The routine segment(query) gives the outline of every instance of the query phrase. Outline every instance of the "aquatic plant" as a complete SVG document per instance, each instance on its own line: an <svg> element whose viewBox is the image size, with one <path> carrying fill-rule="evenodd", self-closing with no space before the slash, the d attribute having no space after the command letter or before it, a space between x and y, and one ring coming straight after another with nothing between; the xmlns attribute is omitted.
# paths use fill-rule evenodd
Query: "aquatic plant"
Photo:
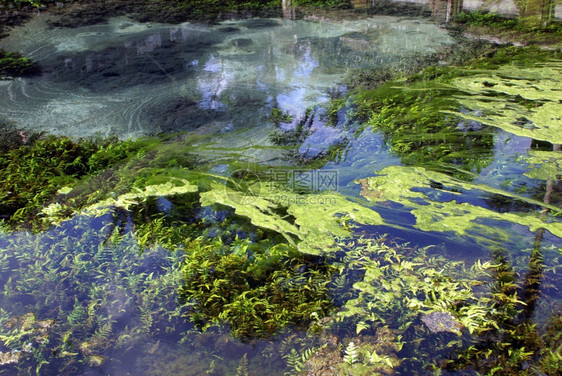
<svg viewBox="0 0 562 376"><path fill-rule="evenodd" d="M481 71L476 74L465 77L453 79L451 83L460 90L470 95L458 95L459 104L470 111L456 111L455 114L463 118L484 123L517 135L558 144L562 144L562 122L559 116L562 112L561 95L558 88L562 85L562 60L552 60L538 63L531 67L517 65L516 61L509 65L502 66L497 69Z"/></svg>
<svg viewBox="0 0 562 376"><path fill-rule="evenodd" d="M560 364L550 349L560 347L560 337L551 337L550 331L560 319L559 313L555 313L545 325L546 329L545 333L541 336L537 323L533 322L532 317L535 313L537 300L540 293L540 286L546 279L544 263L539 243L536 243L528 262L528 273L522 281L518 281L518 273L509 262L506 250L498 249L493 251L494 262L498 264L494 272L491 288L491 302L493 309L486 314L497 323L491 330L481 334L465 349L448 361L447 369L461 369L468 366L484 374L510 375L515 374L528 375L546 372L549 376L561 372ZM553 312L558 312L556 307Z"/></svg>
<svg viewBox="0 0 562 376"><path fill-rule="evenodd" d="M19 76L37 73L39 69L38 65L32 61L32 60L17 53L4 51L5 50L0 49L0 78L2 75L15 76Z"/></svg>
<svg viewBox="0 0 562 376"><path fill-rule="evenodd" d="M277 232L285 237L290 244L296 245L299 251L308 254L318 255L329 251L335 243L335 238L349 236L351 223L378 224L383 222L379 214L347 199L335 192L324 192L316 194L305 194L301 195L290 190L273 187L262 187L259 182L254 182L254 191L260 193L256 196L247 195L243 192L238 192L219 184L213 184L211 190L201 193L201 205L206 206L220 204L234 209L235 214L249 218L252 224L257 227Z"/></svg>
<svg viewBox="0 0 562 376"><path fill-rule="evenodd" d="M41 6L44 3L49 1L47 0L1 0L0 3L1 6L15 7L19 9L23 6L30 5L37 7Z"/></svg>
<svg viewBox="0 0 562 376"><path fill-rule="evenodd" d="M471 12L461 12L454 17L453 21L469 26L486 26L498 30L507 30L511 31L515 30L525 32L530 32L555 33L562 34L562 29L559 23L553 22L554 20L547 16L543 24L537 23L531 23L523 17L524 18L519 17L515 18L506 16L493 12L475 11Z"/></svg>
<svg viewBox="0 0 562 376"><path fill-rule="evenodd" d="M11 266L9 272L2 274L3 291L0 298L3 303L0 313L0 344L10 350L26 349L17 363L2 368L1 372L11 374L80 373L85 367L101 365L108 349L119 351L135 346L161 331L178 333L184 329L183 307L177 304L177 287L181 285L181 272L175 267L181 260L181 253L172 254L157 248L146 249L141 256L136 240L130 233L122 235L120 243L106 244L115 229L112 225L84 217L76 217L55 229L35 235L23 232L1 235L2 250ZM20 312L27 312L23 317Z"/></svg>
<svg viewBox="0 0 562 376"><path fill-rule="evenodd" d="M439 81L428 81L414 77L412 78L390 81L372 90L363 91L355 95L355 102L358 106L358 116L367 119L366 125L383 132L392 152L400 156L404 164L427 167L434 170L446 172L465 179L470 179L472 173L478 173L491 162L493 139L491 135L476 124L465 128L459 127L460 118L445 114L444 111L459 108L453 97L457 90Z"/></svg>
<svg viewBox="0 0 562 376"><path fill-rule="evenodd" d="M2 215L8 217L8 221L13 224L22 223L33 218L46 203L56 194L59 189L76 184L79 180L88 176L92 176L109 168L135 154L145 144L136 142L119 142L115 139L97 140L84 140L74 141L67 137L62 137L33 135L27 136L23 131L16 131L22 142L0 152L0 195L2 199L0 210Z"/></svg>
<svg viewBox="0 0 562 376"><path fill-rule="evenodd" d="M408 167L392 166L379 171L377 176L358 180L362 187L361 195L372 201L378 202L389 201L400 203L407 203L408 207L412 208L411 212L416 218L416 227L426 231L453 231L458 234L463 234L472 229L478 228L480 233L485 234L493 231L496 236L506 237L499 228L492 229L478 223L478 218L483 218L504 221L526 226L533 232L542 227L548 230L558 237L562 236L562 223L555 220L551 221L545 220L536 213L499 213L489 209L466 202L458 202L454 199L462 193L467 193L471 191L495 194L526 202L537 207L545 207L557 212L561 209L557 206L505 191L478 184L466 183L441 173L429 171L418 167Z"/></svg>
<svg viewBox="0 0 562 376"><path fill-rule="evenodd" d="M322 317L328 313L332 306L327 287L335 268L320 262L313 257L301 254L293 247L282 244L274 245L266 242L253 244L246 240L238 240L228 247L218 242L206 244L199 239L186 244L186 258L182 268L185 282L180 290L180 294L185 302L192 310L189 314L192 320L204 329L213 324L223 323L230 328L234 336L247 339L270 336L289 326L305 329L315 316Z"/></svg>

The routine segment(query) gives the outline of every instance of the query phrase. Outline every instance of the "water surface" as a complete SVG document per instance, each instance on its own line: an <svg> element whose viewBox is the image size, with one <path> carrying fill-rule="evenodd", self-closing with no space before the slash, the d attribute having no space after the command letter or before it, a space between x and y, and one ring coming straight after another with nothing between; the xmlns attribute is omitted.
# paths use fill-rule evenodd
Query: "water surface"
<svg viewBox="0 0 562 376"><path fill-rule="evenodd" d="M253 19L223 22L212 26L186 23L178 25L152 24L139 24L125 18L114 18L108 24L69 29L49 28L41 17L14 31L0 46L8 50L18 50L40 63L45 72L39 77L0 82L0 118L15 121L24 128L80 137L98 134L103 136L116 135L125 139L154 133L193 130L202 133L216 133L245 128L267 128L270 124L267 117L273 107L299 119L307 108L329 100L329 91L352 69L374 66L395 61L417 54L427 54L453 42L445 31L430 23L392 17L375 17L358 21L318 21L270 19Z"/></svg>

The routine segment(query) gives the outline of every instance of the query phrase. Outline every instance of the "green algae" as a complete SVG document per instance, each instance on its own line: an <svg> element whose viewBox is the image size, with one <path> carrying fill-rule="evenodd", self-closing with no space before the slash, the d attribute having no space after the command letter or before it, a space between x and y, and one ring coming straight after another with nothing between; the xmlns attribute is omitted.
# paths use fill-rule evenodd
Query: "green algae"
<svg viewBox="0 0 562 376"><path fill-rule="evenodd" d="M372 201L392 201L403 204L412 209L412 213L416 218L416 227L426 231L452 231L458 234L466 234L475 229L484 234L494 231L501 235L502 229L492 229L477 222L481 219L491 219L510 222L528 227L530 231L535 231L540 228L545 228L558 237L562 237L562 223L546 221L537 213L499 213L483 207L474 205L467 202L457 202L454 197L459 197L468 191L477 191L496 194L523 201L558 212L562 209L555 205L545 203L479 184L466 183L441 173L426 170L420 167L410 167L390 166L380 171L376 177L371 177L357 181L362 185L362 195ZM445 200L440 200L439 196L445 193L453 197ZM503 233L504 239L508 235Z"/></svg>
<svg viewBox="0 0 562 376"><path fill-rule="evenodd" d="M527 165L532 167L531 169L524 173L524 175L532 179L538 179L547 181L550 180L560 180L562 176L562 153L559 151L552 151L530 150L522 159Z"/></svg>
<svg viewBox="0 0 562 376"><path fill-rule="evenodd" d="M233 208L236 214L249 218L254 226L278 232L292 244L296 244L297 248L303 253L317 255L333 250L336 238L350 236L350 222L366 224L382 224L382 219L379 214L347 199L343 196L335 192L302 195L286 190L271 188L262 189L261 184L257 183L253 190L260 192L255 196L249 196L242 192L237 192L217 183L211 191L201 193L201 205L206 206L218 204Z"/></svg>
<svg viewBox="0 0 562 376"><path fill-rule="evenodd" d="M479 74L452 80L452 85L469 94L458 98L460 105L472 111L479 111L480 115L463 112L454 112L459 116L466 119L477 121L496 127L517 135L558 144L562 143L562 122L560 118L562 111L562 92L560 88L562 84L562 60L553 60L536 64L534 67L503 66L496 70L481 72Z"/></svg>

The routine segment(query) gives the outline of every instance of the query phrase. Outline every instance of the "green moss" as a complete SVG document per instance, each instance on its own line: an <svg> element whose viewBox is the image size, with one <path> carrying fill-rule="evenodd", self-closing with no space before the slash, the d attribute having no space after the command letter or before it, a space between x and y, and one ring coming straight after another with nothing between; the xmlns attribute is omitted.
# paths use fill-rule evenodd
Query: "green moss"
<svg viewBox="0 0 562 376"><path fill-rule="evenodd" d="M39 70L38 66L28 58L21 55L17 53L7 52L3 50L0 50L0 75L16 76L20 76L24 75L37 73Z"/></svg>

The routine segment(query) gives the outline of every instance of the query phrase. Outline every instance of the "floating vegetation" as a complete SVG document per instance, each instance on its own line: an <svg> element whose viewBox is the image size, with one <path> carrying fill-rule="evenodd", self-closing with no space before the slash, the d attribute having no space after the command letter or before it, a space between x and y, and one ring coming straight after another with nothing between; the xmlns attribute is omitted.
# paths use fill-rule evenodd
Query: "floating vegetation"
<svg viewBox="0 0 562 376"><path fill-rule="evenodd" d="M561 209L557 206L482 185L463 182L441 173L429 171L419 167L408 167L392 166L379 171L377 176L359 180L362 188L361 195L372 201L391 201L405 204L412 209L412 213L416 218L416 227L426 231L453 231L458 234L464 234L478 227L480 234L492 233L497 236L508 237L507 233L502 233L500 228L491 228L478 222L483 219L491 219L510 222L528 227L530 231L535 231L541 228L545 228L558 237L562 237L562 224L554 219L546 221L537 213L499 213L481 206L474 205L467 201L470 191L498 194L512 199L525 201L538 207L546 207L558 213ZM463 195L462 202L459 198Z"/></svg>
<svg viewBox="0 0 562 376"><path fill-rule="evenodd" d="M454 112L459 116L466 119L481 122L491 126L497 127L514 134L557 144L562 144L562 93L559 89L562 85L562 60L553 60L537 63L534 67L520 66L513 64L501 66L497 69L480 71L474 75L454 79L450 82L460 90L471 95L458 96L459 104L470 111Z"/></svg>
<svg viewBox="0 0 562 376"><path fill-rule="evenodd" d="M350 227L353 222L365 224L379 224L383 222L379 214L347 199L343 196L334 192L301 195L294 192L273 187L263 188L259 183L255 183L255 191L261 192L256 196L248 196L242 192L237 192L218 184L213 185L213 190L201 194L201 205L206 206L218 204L233 208L236 214L249 218L253 225L257 227L274 231L284 236L289 243L296 245L299 251L308 254L318 255L334 249L336 237L351 236Z"/></svg>
<svg viewBox="0 0 562 376"><path fill-rule="evenodd" d="M460 118L442 113L459 107L452 96L458 91L438 81L435 82L412 78L388 82L372 90L366 90L356 95L355 100L359 106L358 114L367 119L367 125L383 132L392 152L396 153L405 165L423 166L434 170L446 172L464 179L469 179L488 165L492 159L493 136L478 123L473 123L459 126Z"/></svg>

